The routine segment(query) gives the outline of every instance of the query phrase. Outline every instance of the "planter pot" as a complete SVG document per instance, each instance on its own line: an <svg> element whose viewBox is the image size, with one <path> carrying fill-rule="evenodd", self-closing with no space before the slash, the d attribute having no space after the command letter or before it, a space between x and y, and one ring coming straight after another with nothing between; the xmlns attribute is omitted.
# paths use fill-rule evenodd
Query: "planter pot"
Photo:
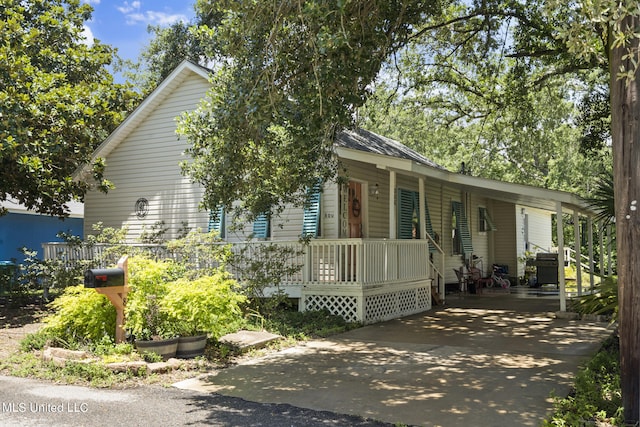
<svg viewBox="0 0 640 427"><path fill-rule="evenodd" d="M191 358L203 355L204 351L207 341L207 334L201 334L201 335L181 337L180 336L176 353L176 357L181 358Z"/></svg>
<svg viewBox="0 0 640 427"><path fill-rule="evenodd" d="M161 356L165 361L170 358L175 357L178 345L179 339L177 338L170 339L158 340L144 341L140 340L136 341L136 348L140 353L151 352L155 353Z"/></svg>

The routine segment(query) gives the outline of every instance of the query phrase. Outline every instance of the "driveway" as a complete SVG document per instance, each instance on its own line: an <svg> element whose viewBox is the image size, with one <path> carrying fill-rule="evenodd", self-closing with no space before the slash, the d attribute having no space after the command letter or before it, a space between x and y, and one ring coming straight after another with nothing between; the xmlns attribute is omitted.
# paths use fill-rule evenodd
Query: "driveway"
<svg viewBox="0 0 640 427"><path fill-rule="evenodd" d="M254 402L290 404L299 407L361 416L385 422L427 426L488 426L505 425L538 426L552 409L551 393L566 396L579 365L594 353L614 328L605 323L555 318L555 313L559 306L558 301L539 297L519 298L512 295L486 293L482 295L450 296L446 304L425 313L361 328L326 339L313 341L195 379L176 384L180 388L241 398Z"/></svg>

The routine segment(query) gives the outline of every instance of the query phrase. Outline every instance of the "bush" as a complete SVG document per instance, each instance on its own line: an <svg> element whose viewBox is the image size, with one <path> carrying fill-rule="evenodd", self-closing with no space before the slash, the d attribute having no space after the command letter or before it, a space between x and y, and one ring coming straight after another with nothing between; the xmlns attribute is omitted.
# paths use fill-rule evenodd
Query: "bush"
<svg viewBox="0 0 640 427"><path fill-rule="evenodd" d="M617 320L618 308L618 289L616 276L612 276L606 278L603 282L598 285L598 292L580 297L572 302L572 309L581 314L595 314L610 315L613 321Z"/></svg>
<svg viewBox="0 0 640 427"><path fill-rule="evenodd" d="M168 320L165 314L160 311L160 302L168 292L168 283L175 280L183 274L184 269L171 260L158 261L142 256L130 257L128 262L129 274L129 291L125 308L125 328L131 335L137 339L147 340L156 337L168 338L174 335L174 329Z"/></svg>
<svg viewBox="0 0 640 427"><path fill-rule="evenodd" d="M183 277L167 285L168 292L160 302L161 310L168 316L168 321L174 325L178 334L187 335L193 335L203 332L210 333L213 337L218 338L229 331L229 327L238 323L242 315L240 305L246 301L245 297L233 291L238 285L229 273L220 270L213 275L190 280Z"/></svg>
<svg viewBox="0 0 640 427"><path fill-rule="evenodd" d="M45 325L41 332L46 336L59 342L63 342L70 346L88 342L99 342L106 336L112 339L115 337L116 310L106 297L98 293L93 289L87 289L82 286L71 286L66 288L62 294L50 304L55 312L44 319Z"/></svg>
<svg viewBox="0 0 640 427"><path fill-rule="evenodd" d="M580 370L576 376L573 392L567 398L555 398L555 412L549 421L545 422L544 426L566 426L589 425L595 422L600 423L605 422L611 425L622 425L622 404L620 380L619 347L618 336L611 336L603 345L597 354Z"/></svg>

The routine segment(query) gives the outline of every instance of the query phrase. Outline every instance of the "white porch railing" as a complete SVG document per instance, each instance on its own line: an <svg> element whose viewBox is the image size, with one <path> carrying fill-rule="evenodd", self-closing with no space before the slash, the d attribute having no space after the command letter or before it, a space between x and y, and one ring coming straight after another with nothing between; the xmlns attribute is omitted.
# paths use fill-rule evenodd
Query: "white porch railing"
<svg viewBox="0 0 640 427"><path fill-rule="evenodd" d="M231 249L234 254L243 253L242 260L251 260L269 256L268 247L277 246L291 249L283 258L277 261L291 272L282 278L282 285L291 286L335 285L354 287L374 287L389 283L395 283L431 279L433 268L429 261L429 248L426 240L346 239L326 240L312 240L306 247L297 241L281 241L238 243L231 244ZM71 246L64 243L44 243L43 250L45 259L61 259L70 267L82 260L96 260L96 267L109 267L101 264L106 250L112 245L98 244L88 247ZM130 245L149 251L159 258L174 258L175 256L160 245L138 245ZM239 262L230 267L231 272L242 267L243 262Z"/></svg>

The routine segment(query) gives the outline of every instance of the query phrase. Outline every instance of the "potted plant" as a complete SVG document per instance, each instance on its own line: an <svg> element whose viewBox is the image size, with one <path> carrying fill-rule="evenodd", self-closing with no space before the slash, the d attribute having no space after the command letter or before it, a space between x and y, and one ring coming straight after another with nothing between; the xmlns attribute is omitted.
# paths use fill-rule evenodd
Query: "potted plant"
<svg viewBox="0 0 640 427"><path fill-rule="evenodd" d="M245 301L245 297L233 291L238 286L229 273L220 270L209 276L205 276L190 280L186 278L179 279L169 285L167 293L161 302L162 309L180 336L177 357L194 357L202 354L206 345L207 335L217 339L228 330L229 326L240 319L241 315L240 304Z"/></svg>
<svg viewBox="0 0 640 427"><path fill-rule="evenodd" d="M127 296L127 300L125 308L125 330L135 341L136 347L140 353L147 353L152 352L161 356L165 360L174 357L177 349L178 341L173 321L161 309L161 301L168 291L167 283L175 279L177 270L175 263L152 260L144 257L132 257L129 262L129 285L131 289Z"/></svg>
<svg viewBox="0 0 640 427"><path fill-rule="evenodd" d="M142 354L151 352L161 356L164 361L176 356L177 349L179 340L172 328L171 324L163 313L161 313L156 295L149 295L147 309L144 315L145 320L144 324L130 324L131 332L135 337L135 344L138 351Z"/></svg>

